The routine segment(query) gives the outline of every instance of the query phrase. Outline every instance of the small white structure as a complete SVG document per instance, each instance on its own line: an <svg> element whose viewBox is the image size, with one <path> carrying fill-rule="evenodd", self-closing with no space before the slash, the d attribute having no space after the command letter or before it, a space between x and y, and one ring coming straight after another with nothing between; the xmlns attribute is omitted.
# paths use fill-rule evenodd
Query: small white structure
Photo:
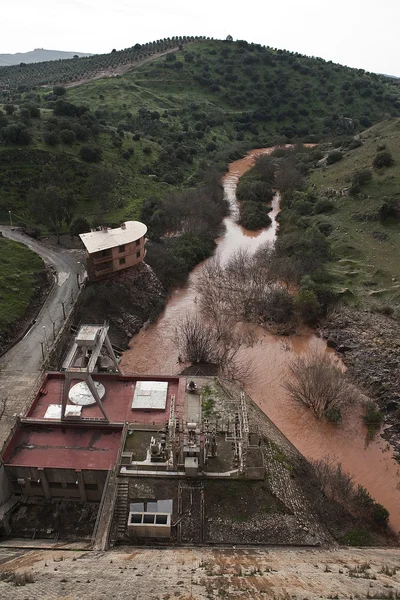
<svg viewBox="0 0 400 600"><path fill-rule="evenodd" d="M168 382L146 381L139 381L136 383L132 405L132 409L159 410L165 410L167 400Z"/></svg>
<svg viewBox="0 0 400 600"><path fill-rule="evenodd" d="M171 521L173 504L173 500L160 500L152 502L147 502L147 511L143 503L131 503L128 521L128 533L133 536L137 537L154 538L169 538L171 535Z"/></svg>

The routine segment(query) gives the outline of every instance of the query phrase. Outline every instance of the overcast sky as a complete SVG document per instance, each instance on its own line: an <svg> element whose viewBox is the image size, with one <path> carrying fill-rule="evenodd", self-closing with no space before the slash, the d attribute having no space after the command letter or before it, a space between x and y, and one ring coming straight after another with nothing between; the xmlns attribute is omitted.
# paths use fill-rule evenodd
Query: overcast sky
<svg viewBox="0 0 400 600"><path fill-rule="evenodd" d="M1 27L0 53L26 52L37 47L50 49L98 53L124 48L166 37L185 35L203 35L221 39L230 34L235 39L241 39L321 57L339 63L372 71L400 76L399 30L400 26L400 0L332 0L328 3L321 0L254 0L250 1L204 0L111 0L3 0L0 10Z"/></svg>

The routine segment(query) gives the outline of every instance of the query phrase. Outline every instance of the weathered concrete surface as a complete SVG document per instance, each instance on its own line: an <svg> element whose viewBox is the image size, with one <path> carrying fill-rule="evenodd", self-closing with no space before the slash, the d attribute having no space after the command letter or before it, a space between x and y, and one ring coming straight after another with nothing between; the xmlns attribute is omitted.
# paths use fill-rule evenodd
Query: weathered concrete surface
<svg viewBox="0 0 400 600"><path fill-rule="evenodd" d="M282 599L313 600L319 598L400 598L400 573L395 573L396 568L400 568L400 549L392 549L287 550L277 549L262 550L246 549L235 550L183 549L131 549L104 553L74 551L25 551L13 549L0 550L0 573L31 574L35 582L16 587L13 582L0 581L0 598L18 600L44 600L79 599L92 600L118 598L147 600L179 598L189 600L213 598L268 599Z"/></svg>

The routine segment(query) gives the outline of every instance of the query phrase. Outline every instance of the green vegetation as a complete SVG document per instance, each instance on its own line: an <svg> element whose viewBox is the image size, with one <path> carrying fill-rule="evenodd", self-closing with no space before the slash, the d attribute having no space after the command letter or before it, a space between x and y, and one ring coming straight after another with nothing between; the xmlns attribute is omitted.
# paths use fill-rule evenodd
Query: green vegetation
<svg viewBox="0 0 400 600"><path fill-rule="evenodd" d="M255 230L269 226L272 222L268 214L271 209L270 203L273 197L273 193L272 186L275 180L275 163L267 156L262 156L257 159L254 167L242 176L239 181L237 188L237 195L240 205L239 223L246 228L250 230Z"/></svg>
<svg viewBox="0 0 400 600"><path fill-rule="evenodd" d="M347 298L373 308L392 311L400 303L400 262L394 258L400 254L400 119L391 119L368 129L359 136L360 145L350 151L350 146L343 145L343 160L326 168L313 169L308 178L308 182L314 194L330 200L334 206L334 211L309 217L310 224L319 228L329 227L328 239L335 260L329 263L328 270L336 290ZM392 157L393 165L376 169L376 159L384 152Z"/></svg>
<svg viewBox="0 0 400 600"><path fill-rule="evenodd" d="M3 332L6 328L15 323L24 316L27 307L35 294L39 273L43 272L44 266L40 257L25 246L21 244L2 237L0 237L0 326L0 332Z"/></svg>
<svg viewBox="0 0 400 600"><path fill-rule="evenodd" d="M213 413L215 402L215 396L216 392L211 385L207 385L202 388L202 408L203 416L207 418Z"/></svg>
<svg viewBox="0 0 400 600"><path fill-rule="evenodd" d="M349 546L368 546L372 544L372 536L370 532L364 529L360 528L361 529L353 529L349 531L339 539L340 543Z"/></svg>
<svg viewBox="0 0 400 600"><path fill-rule="evenodd" d="M40 171L45 164L55 164L58 170L68 172L67 187L75 201L74 216L85 216L90 222L117 223L122 219L138 217L144 200L162 198L167 191L176 188L192 188L202 183L210 164L221 170L231 160L240 156L247 148L292 140L349 135L389 114L398 115L400 110L400 90L390 79L292 53L264 47L242 41L236 43L183 37L159 41L106 55L3 68L0 73L5 114L0 117L1 143L0 180L0 220L5 221L10 209L14 212L18 223L33 224L27 190L40 187ZM87 182L93 179L96 163L115 178L107 198L98 199L88 192ZM148 61L118 77L96 79L86 84L66 89L60 84L89 78L99 71L124 67L142 60ZM250 206L245 211L252 225L261 218L259 207ZM157 53L178 49L158 59ZM53 228L48 222L39 222L43 229ZM68 224L64 219L60 231L68 231ZM268 223L268 215L262 211L264 221ZM52 89L42 88L46 85L55 85Z"/></svg>

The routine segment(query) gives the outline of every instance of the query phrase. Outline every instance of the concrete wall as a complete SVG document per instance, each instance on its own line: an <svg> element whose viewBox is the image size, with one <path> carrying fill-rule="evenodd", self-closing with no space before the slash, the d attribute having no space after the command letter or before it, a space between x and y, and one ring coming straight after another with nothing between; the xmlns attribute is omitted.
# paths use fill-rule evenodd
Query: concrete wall
<svg viewBox="0 0 400 600"><path fill-rule="evenodd" d="M0 507L6 503L9 499L13 493L14 489L12 485L7 476L4 465L2 463L0 466Z"/></svg>
<svg viewBox="0 0 400 600"><path fill-rule="evenodd" d="M93 501L100 501L102 496L108 471L94 470L81 470L54 468L48 468L42 469L34 467L16 466L9 466L8 464L5 468L8 479L14 491L31 497L60 498L68 498L72 500Z"/></svg>

